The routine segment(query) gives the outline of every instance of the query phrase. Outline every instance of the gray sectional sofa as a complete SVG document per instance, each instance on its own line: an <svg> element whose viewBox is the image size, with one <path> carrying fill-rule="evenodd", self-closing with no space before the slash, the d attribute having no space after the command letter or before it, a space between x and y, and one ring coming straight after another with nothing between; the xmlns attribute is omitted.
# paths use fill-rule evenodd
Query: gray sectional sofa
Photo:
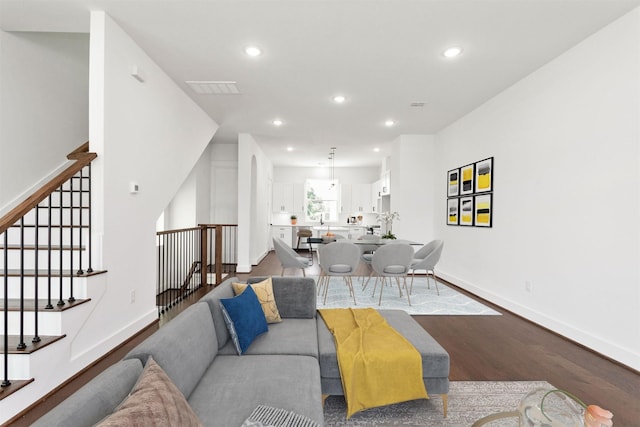
<svg viewBox="0 0 640 427"><path fill-rule="evenodd" d="M323 395L342 395L342 391L333 340L324 323L316 311L316 287L314 279L299 277L272 277L273 291L282 322L269 324L269 331L257 337L242 356L238 356L224 320L219 299L234 297L231 282L240 282L235 278L228 279L128 353L123 359L106 370L36 422L34 426L92 426L113 412L129 394L143 371L144 365L150 355L185 397L189 405L204 425L226 427L241 426L258 405L283 409L307 418L322 426L324 422L322 401ZM446 412L446 396L449 386L449 357L445 350L403 311L383 310L382 315L423 354L424 381L429 394L442 394ZM250 284L265 278L249 278Z"/></svg>
<svg viewBox="0 0 640 427"><path fill-rule="evenodd" d="M283 322L270 324L268 333L258 336L244 355L238 357L223 319L219 299L233 297L231 282L239 279L228 279L128 353L123 360L110 367L36 422L36 426L84 427L94 425L112 412L128 395L141 373L148 356L152 356L186 398L190 406L204 425L226 427L241 426L259 404L284 409L302 415L323 426L323 414L317 339L315 282L312 278L273 277L274 294ZM251 282L260 280L252 277Z"/></svg>

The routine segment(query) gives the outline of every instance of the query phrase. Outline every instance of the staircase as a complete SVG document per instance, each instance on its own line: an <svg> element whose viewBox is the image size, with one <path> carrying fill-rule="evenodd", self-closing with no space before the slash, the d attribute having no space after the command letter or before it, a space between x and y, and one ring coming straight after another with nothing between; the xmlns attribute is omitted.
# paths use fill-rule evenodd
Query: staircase
<svg viewBox="0 0 640 427"><path fill-rule="evenodd" d="M92 269L91 246L91 163L97 154L88 152L89 144L85 143L66 157L74 162L48 183L0 219L0 377L2 381L0 391L0 402L38 379L36 373L43 372L43 364L48 364L47 349L66 338L67 333L77 330L82 321L75 312L91 303L89 281L92 276L103 273Z"/></svg>

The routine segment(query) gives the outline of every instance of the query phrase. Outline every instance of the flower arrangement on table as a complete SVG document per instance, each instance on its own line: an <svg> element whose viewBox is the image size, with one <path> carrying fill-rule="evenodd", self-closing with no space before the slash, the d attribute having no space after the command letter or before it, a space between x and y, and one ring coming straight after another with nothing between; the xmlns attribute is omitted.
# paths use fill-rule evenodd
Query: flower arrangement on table
<svg viewBox="0 0 640 427"><path fill-rule="evenodd" d="M566 395L581 406L584 410L584 416L583 421L585 427L611 427L613 424L612 420L613 414L609 411L602 408L596 405L587 405L580 399L571 393L560 389L553 389L544 394L540 403L540 409L547 419L551 419L544 413L544 401L547 396L553 393L560 393Z"/></svg>
<svg viewBox="0 0 640 427"><path fill-rule="evenodd" d="M395 219L400 220L399 213L396 211L392 212L384 212L377 215L377 222L384 223L386 227L386 233L380 237L384 239L396 239L396 236L392 233L393 222Z"/></svg>
<svg viewBox="0 0 640 427"><path fill-rule="evenodd" d="M596 405L587 405L580 399L571 393L560 389L538 389L526 395L519 404L520 421L523 425L538 426L555 426L576 425L575 423L585 427L612 427L613 423L612 419L613 415L610 411L604 409ZM549 402L545 406L546 401L557 393L566 396L582 408L581 412L575 405L561 404L562 400L554 402Z"/></svg>

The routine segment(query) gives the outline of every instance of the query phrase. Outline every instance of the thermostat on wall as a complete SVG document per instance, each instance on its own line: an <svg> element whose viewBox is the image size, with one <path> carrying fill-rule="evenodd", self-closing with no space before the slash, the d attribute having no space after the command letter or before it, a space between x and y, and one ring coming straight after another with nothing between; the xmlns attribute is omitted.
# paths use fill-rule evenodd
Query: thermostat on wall
<svg viewBox="0 0 640 427"><path fill-rule="evenodd" d="M129 185L129 190L130 194L137 194L139 190L139 186L137 183L133 182L132 181Z"/></svg>

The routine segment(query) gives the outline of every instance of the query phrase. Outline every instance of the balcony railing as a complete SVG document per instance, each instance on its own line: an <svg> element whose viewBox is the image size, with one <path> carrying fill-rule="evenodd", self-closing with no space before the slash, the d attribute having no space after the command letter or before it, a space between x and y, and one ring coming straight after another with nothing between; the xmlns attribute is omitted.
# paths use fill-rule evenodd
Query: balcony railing
<svg viewBox="0 0 640 427"><path fill-rule="evenodd" d="M202 224L197 227L157 232L158 265L156 304L158 308L158 314L161 315L188 296L200 289L221 283L225 276L236 271L237 259L237 225L207 224Z"/></svg>

